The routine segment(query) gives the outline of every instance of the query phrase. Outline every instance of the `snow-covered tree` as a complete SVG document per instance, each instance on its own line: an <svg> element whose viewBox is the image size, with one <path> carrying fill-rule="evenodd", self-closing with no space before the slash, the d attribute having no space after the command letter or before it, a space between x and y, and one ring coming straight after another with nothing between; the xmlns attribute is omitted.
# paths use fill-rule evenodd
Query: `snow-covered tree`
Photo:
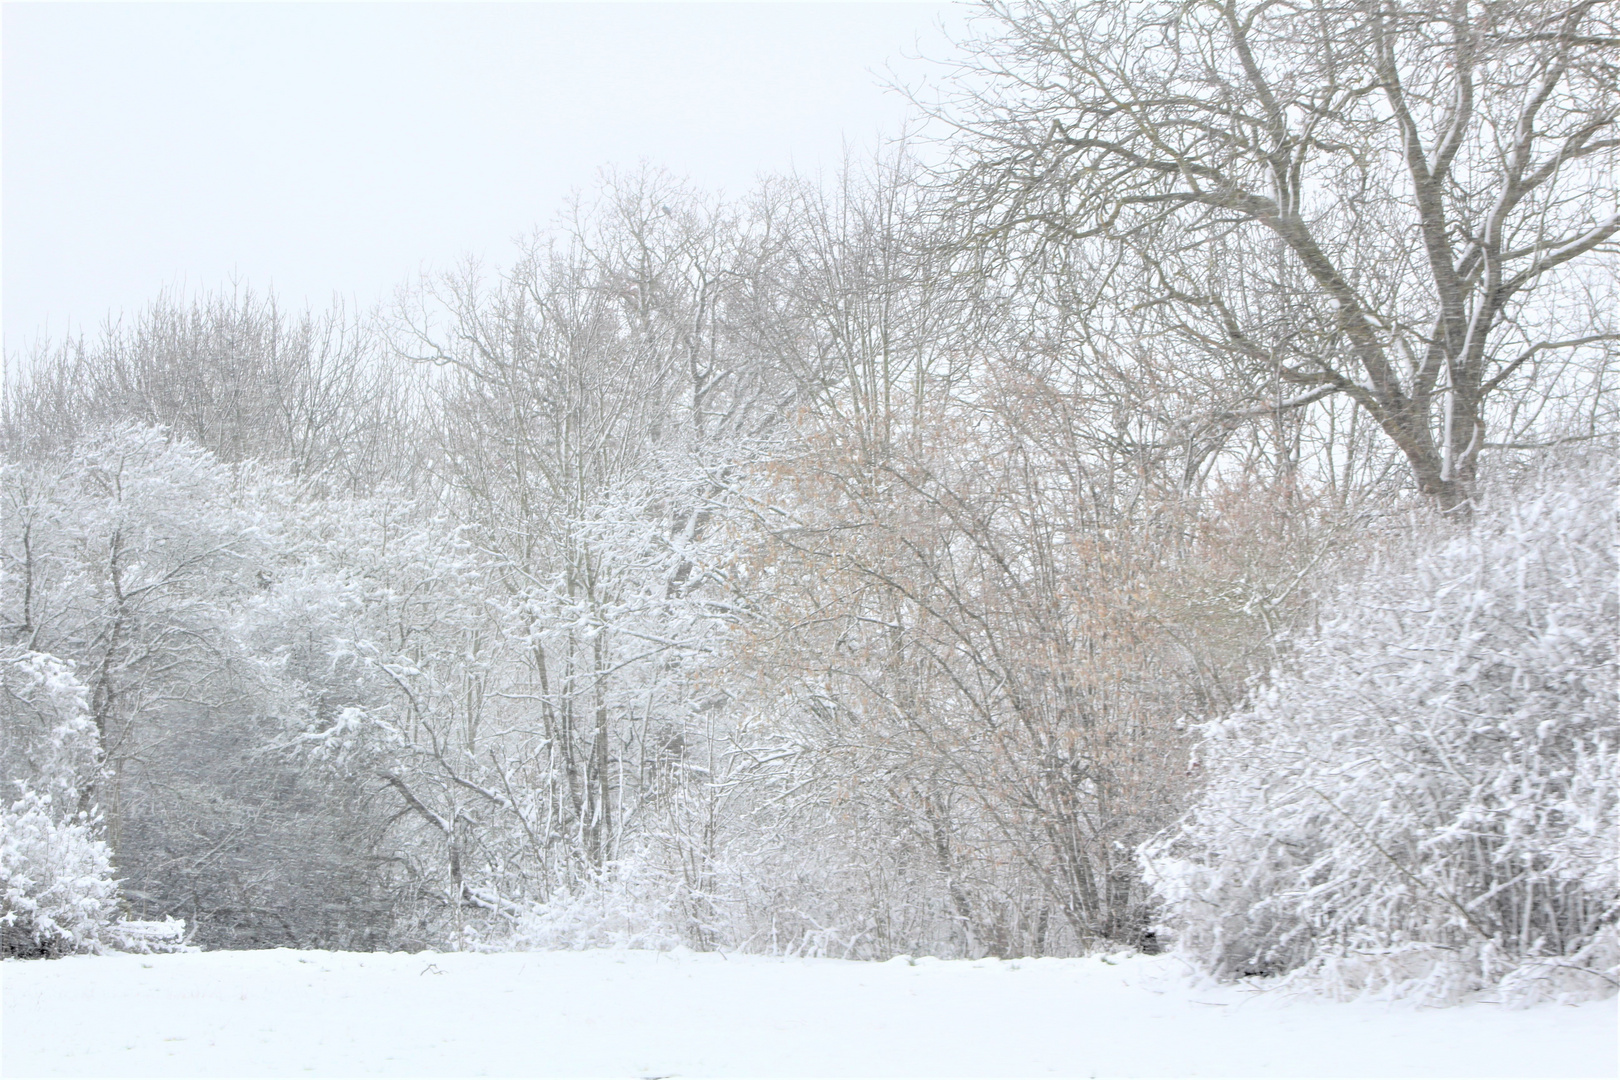
<svg viewBox="0 0 1620 1080"><path fill-rule="evenodd" d="M1516 1000L1610 992L1620 983L1620 887L1616 850L1620 776L1615 647L1617 627L1614 462L1604 459L1495 491L1470 525L1426 520L1376 558L1360 577L1323 599L1320 626L1302 635L1242 710L1207 725L1201 756L1208 789L1183 824L1143 849L1180 949L1220 977L1285 973L1339 993L1380 993L1444 1001L1473 990L1496 987Z"/></svg>
<svg viewBox="0 0 1620 1080"><path fill-rule="evenodd" d="M74 676L72 665L52 656L11 645L0 653L0 770L10 789L0 796L0 951L7 955L47 955L96 950L117 914L117 892L108 848L100 837L101 821L87 800L102 756L88 709L88 691Z"/></svg>
<svg viewBox="0 0 1620 1080"><path fill-rule="evenodd" d="M165 429L231 464L252 460L340 490L366 489L387 476L410 451L402 444L412 398L398 371L378 363L379 339L372 321L338 307L323 312L287 310L273 295L235 288L187 298L165 291L141 310L109 322L95 339L69 339L39 350L28 364L8 365L9 392L3 405L7 444L32 456L66 447L104 428L127 422Z"/></svg>
<svg viewBox="0 0 1620 1080"><path fill-rule="evenodd" d="M11 644L0 651L0 774L10 784L24 786L71 812L89 809L89 794L103 757L95 727L89 715L89 691L75 675L73 664L51 655Z"/></svg>
<svg viewBox="0 0 1620 1080"><path fill-rule="evenodd" d="M358 942L344 927L374 914L363 898L371 867L354 861L358 808L350 790L321 785L272 751L298 710L298 696L273 661L244 636L244 616L300 553L287 551L290 526L304 511L292 486L248 465L226 466L210 453L161 429L129 424L96 431L52 454L7 463L4 496L4 582L0 602L8 643L61 658L83 685L87 731L101 766L84 774L71 798L51 792L53 804L71 812L100 806L114 865L134 914L188 917L206 943L291 944ZM32 768L7 754L6 779L27 778Z"/></svg>
<svg viewBox="0 0 1620 1080"><path fill-rule="evenodd" d="M16 788L0 797L0 955L49 956L114 949L163 952L177 947L185 926L178 921L132 922L120 918L120 899L99 810L88 800L102 756L88 708L88 691L74 676L72 665L55 657L13 646L0 650L0 775Z"/></svg>
<svg viewBox="0 0 1620 1080"><path fill-rule="evenodd" d="M457 698L457 709L478 702L476 755L464 738L421 750L441 766L456 756L455 799L405 801L408 813L445 834L455 805L519 823L526 855L505 860L499 897L470 895L495 907L591 890L635 861L701 894L713 852L710 802L718 711L728 699L696 674L728 622L715 555L725 475L764 430L781 421L772 369L740 344L741 269L757 254L749 227L728 208L695 196L655 173L610 178L595 206L574 218L566 244L535 243L520 263L488 284L469 274L441 281L418 309L404 312L411 355L442 367L434 467L449 512L472 525L464 534L482 558L485 613L478 693Z"/></svg>

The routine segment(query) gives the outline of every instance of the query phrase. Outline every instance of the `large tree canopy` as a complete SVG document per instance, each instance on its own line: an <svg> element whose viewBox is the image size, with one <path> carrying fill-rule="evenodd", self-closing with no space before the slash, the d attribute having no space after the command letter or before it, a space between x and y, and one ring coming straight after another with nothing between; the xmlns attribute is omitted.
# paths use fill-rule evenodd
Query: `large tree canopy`
<svg viewBox="0 0 1620 1080"><path fill-rule="evenodd" d="M1498 416L1491 400L1509 388L1546 396L1555 366L1582 360L1597 371L1613 342L1613 287L1591 268L1620 228L1610 175L1616 138L1614 6L1593 2L1220 0L1130 3L1090 0L1077 4L994 5L962 76L963 95L944 110L962 135L956 193L977 220L979 235L1011 240L1021 259L1055 256L1096 281L1120 348L1168 347L1183 365L1204 360L1226 370L1228 399L1178 428L1190 439L1238 421L1344 394L1370 415L1404 455L1419 489L1449 508L1469 497L1492 426L1513 428L1537 408Z"/></svg>

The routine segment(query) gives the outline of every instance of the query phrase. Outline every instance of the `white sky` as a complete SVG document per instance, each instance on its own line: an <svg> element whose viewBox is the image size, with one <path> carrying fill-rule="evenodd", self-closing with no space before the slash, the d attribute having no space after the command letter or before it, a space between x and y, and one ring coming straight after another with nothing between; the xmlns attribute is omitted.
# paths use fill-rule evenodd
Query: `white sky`
<svg viewBox="0 0 1620 1080"><path fill-rule="evenodd" d="M423 271L446 269L469 253L504 264L513 238L550 222L572 190L590 187L602 165L658 164L702 187L742 193L760 172L835 168L845 147L868 153L899 128L911 108L882 84L888 73L913 83L950 51L939 23L960 30L967 12L947 4L39 4L5 3L0 10L0 232L5 352L18 353L39 337L96 329L110 312L138 310L161 289L207 290L236 279L296 304L326 305L337 292L366 308Z"/></svg>

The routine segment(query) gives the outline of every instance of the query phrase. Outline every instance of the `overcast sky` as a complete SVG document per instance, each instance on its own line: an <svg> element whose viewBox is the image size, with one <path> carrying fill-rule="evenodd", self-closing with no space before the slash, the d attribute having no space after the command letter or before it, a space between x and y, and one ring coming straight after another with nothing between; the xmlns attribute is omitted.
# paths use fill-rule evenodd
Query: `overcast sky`
<svg viewBox="0 0 1620 1080"><path fill-rule="evenodd" d="M651 161L704 186L740 194L760 172L835 168L845 146L868 153L901 126L910 108L883 80L916 81L950 50L940 25L960 31L963 9L934 3L855 4L5 4L1 10L0 230L5 351L23 350L41 335L97 328L109 312L139 309L162 288L212 289L234 278L298 304L326 305L335 292L368 307L423 270L445 269L468 253L506 262L512 238L549 223L573 189L588 188L601 167Z"/></svg>

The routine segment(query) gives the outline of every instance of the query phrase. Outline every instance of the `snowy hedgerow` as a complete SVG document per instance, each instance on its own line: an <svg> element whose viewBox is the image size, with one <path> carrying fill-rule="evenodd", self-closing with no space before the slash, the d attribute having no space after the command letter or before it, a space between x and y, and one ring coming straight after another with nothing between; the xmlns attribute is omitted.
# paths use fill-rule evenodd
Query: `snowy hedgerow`
<svg viewBox="0 0 1620 1080"><path fill-rule="evenodd" d="M1617 861L1616 576L1612 461L1498 495L1468 523L1428 525L1324 602L1322 618L1238 714L1206 725L1202 756L1209 780L1205 795L1178 827L1143 848L1143 860L1180 950L1218 977L1295 972L1291 979L1341 995L1370 993L1442 1003L1474 990L1494 989L1516 1002L1601 995L1620 985Z"/></svg>

